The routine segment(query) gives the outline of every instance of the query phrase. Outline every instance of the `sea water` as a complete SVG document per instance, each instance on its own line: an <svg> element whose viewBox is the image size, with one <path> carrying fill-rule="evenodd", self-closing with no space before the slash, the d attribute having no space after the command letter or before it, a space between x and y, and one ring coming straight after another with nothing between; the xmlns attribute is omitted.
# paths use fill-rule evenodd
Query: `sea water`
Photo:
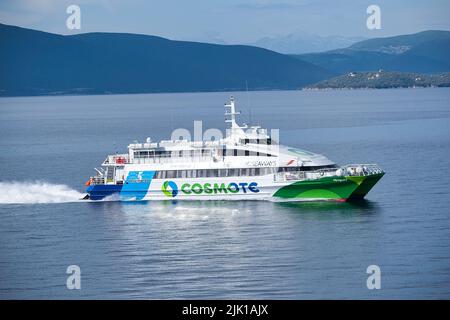
<svg viewBox="0 0 450 320"><path fill-rule="evenodd" d="M152 298L262 298L266 299L409 298L450 298L450 88L431 89L241 92L4 98L0 98L0 298L69 298ZM242 121L280 130L280 139L283 144L320 153L339 163L378 163L387 173L367 196L366 201L355 203L278 203L259 201L120 202L116 201L89 202L79 200L84 194L84 183L109 153L126 152L126 146L134 141L170 139L171 130L183 128L193 131L193 120L203 120L203 129L214 128L224 129L223 105L231 94L235 94ZM67 285L67 267L76 264L81 270L81 290L68 290ZM367 267L375 264L381 269L381 289L369 290L367 286Z"/></svg>

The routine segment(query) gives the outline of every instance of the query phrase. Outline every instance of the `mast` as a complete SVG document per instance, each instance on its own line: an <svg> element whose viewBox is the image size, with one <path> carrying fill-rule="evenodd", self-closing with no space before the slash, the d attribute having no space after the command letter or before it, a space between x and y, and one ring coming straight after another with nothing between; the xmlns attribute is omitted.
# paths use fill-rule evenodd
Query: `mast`
<svg viewBox="0 0 450 320"><path fill-rule="evenodd" d="M245 124L241 126L236 122L236 116L240 114L242 114L241 113L235 110L235 100L233 96L231 96L230 99L229 103L225 104L225 122L227 123L231 123L231 127L230 130L227 130L227 138L231 138L235 140L236 140L236 143L240 138L245 137L246 133L244 131L247 127L247 125Z"/></svg>
<svg viewBox="0 0 450 320"><path fill-rule="evenodd" d="M231 123L231 129L240 128L240 127L236 122L236 115L239 115L240 113L241 112L236 112L235 107L235 103L234 98L232 95L228 104L225 104L225 118L226 116L225 122L230 123ZM231 118L226 118L229 116Z"/></svg>

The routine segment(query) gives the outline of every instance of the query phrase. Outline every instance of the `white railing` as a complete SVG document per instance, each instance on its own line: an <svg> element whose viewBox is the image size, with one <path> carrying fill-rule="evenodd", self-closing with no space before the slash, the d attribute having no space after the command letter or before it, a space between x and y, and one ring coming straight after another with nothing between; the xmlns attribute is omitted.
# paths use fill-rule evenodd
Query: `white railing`
<svg viewBox="0 0 450 320"><path fill-rule="evenodd" d="M381 168L381 167L376 164L351 164L343 166L340 168L343 170L342 175L355 176L364 176L383 173L384 172Z"/></svg>
<svg viewBox="0 0 450 320"><path fill-rule="evenodd" d="M109 155L106 159L103 164L107 164L105 165L112 164L125 164L130 163L128 154L119 154L115 155Z"/></svg>
<svg viewBox="0 0 450 320"><path fill-rule="evenodd" d="M274 182L298 181L307 180L312 180L319 179L324 177L343 176L366 176L375 174L379 174L385 172L376 164L351 164L343 166L337 168L333 168L321 169L313 171L305 171L279 172L274 174Z"/></svg>

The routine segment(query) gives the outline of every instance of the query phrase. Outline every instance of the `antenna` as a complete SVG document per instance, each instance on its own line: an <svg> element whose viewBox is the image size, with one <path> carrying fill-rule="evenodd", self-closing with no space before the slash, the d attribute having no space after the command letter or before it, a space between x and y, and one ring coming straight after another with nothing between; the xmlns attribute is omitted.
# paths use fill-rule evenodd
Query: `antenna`
<svg viewBox="0 0 450 320"><path fill-rule="evenodd" d="M246 91L247 105L247 109L249 109L249 125L253 124L252 123L252 117L250 103L249 98L248 83L247 78L245 82L246 84Z"/></svg>

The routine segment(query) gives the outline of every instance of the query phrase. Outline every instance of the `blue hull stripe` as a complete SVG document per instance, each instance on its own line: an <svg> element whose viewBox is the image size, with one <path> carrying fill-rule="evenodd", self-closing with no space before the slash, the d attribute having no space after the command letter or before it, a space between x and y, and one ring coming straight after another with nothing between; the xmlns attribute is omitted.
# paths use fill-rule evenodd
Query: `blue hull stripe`
<svg viewBox="0 0 450 320"><path fill-rule="evenodd" d="M130 171L126 179L122 189L120 195L121 200L142 200L148 192L151 182L156 171Z"/></svg>
<svg viewBox="0 0 450 320"><path fill-rule="evenodd" d="M91 200L101 200L108 196L113 194L117 194L120 196L120 200L142 200L146 195L149 189L150 185L156 171L130 171L123 185L92 185L88 187L86 191L89 195Z"/></svg>
<svg viewBox="0 0 450 320"><path fill-rule="evenodd" d="M121 185L91 185L86 190L89 195L91 200L101 200L110 195L121 192L123 186Z"/></svg>

